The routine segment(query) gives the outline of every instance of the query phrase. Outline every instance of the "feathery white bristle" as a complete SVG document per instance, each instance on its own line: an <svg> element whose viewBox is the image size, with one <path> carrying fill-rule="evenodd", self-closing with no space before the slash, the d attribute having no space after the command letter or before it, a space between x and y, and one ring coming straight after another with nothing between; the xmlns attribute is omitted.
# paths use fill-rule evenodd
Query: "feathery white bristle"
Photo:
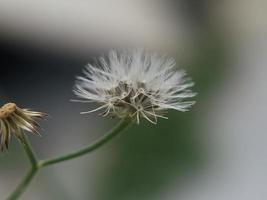
<svg viewBox="0 0 267 200"><path fill-rule="evenodd" d="M93 112L105 108L107 109L102 113L104 117L109 114L115 115L119 117L135 117L138 124L141 116L152 123L157 123L157 118L166 118L161 114L168 109L174 109L180 111L187 111L194 103L194 101L186 101L186 99L194 97L196 93L192 92L191 88L194 84L186 75L185 71L175 69L175 59L153 53L147 52L142 49L132 49L130 50L110 50L106 60L104 56L99 58L97 64L88 64L84 70L84 76L77 77L77 82L75 86L74 93L83 100L75 100L78 102L95 102L100 104L101 106L91 111L83 112L83 114Z"/></svg>

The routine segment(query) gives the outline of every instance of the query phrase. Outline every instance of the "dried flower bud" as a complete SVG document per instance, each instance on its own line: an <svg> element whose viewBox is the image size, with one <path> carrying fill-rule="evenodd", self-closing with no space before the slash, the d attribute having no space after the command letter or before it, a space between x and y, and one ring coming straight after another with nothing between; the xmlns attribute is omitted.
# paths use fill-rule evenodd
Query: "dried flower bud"
<svg viewBox="0 0 267 200"><path fill-rule="evenodd" d="M18 107L15 103L7 103L0 108L0 148L3 152L4 148L8 149L12 134L17 138L20 139L22 135L22 131L25 130L32 133L39 135L38 129L40 128L39 124L34 120L37 118L42 119L47 115L44 113L31 111L27 109L22 109Z"/></svg>

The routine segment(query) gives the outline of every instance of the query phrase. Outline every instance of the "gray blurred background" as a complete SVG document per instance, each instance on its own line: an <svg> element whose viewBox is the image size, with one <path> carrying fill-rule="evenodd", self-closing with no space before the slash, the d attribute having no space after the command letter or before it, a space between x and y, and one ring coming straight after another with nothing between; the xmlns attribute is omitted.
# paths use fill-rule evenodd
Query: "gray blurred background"
<svg viewBox="0 0 267 200"><path fill-rule="evenodd" d="M72 103L68 100L75 98L72 92L75 76L81 74L83 66L97 56L107 52L110 48L123 47L143 47L166 53L176 58L178 66L186 69L196 83L194 90L198 92L197 103L189 113L169 112L169 120L160 120L156 126L146 122L136 125L101 149L89 155L44 169L39 173L21 199L28 200L85 200L89 199L100 200L260 200L267 199L267 119L267 78L267 37L267 2L263 0L223 0L219 1L203 0L128 0L78 0L74 1L60 0L0 0L0 104L10 101L16 102L19 106L49 113L50 117L42 125L44 129L41 137L29 137L39 158L45 158L69 152L93 141L118 122L114 119L102 118L95 113L81 117L78 112L92 108L96 105ZM4 199L21 180L29 166L28 161L16 140L12 140L10 151L0 155L0 199Z"/></svg>

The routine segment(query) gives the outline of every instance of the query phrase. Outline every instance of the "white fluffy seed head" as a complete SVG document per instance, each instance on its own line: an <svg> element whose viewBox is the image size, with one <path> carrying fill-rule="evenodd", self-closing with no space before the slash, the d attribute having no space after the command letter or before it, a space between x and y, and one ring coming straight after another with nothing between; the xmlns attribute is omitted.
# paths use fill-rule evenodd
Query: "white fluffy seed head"
<svg viewBox="0 0 267 200"><path fill-rule="evenodd" d="M75 86L74 93L80 98L79 102L95 102L100 104L100 107L86 112L81 112L84 114L100 110L104 111L100 114L104 116L111 115L121 118L128 117L135 119L139 124L140 118L144 118L153 123L157 123L157 117L166 118L164 115L168 109L174 109L180 111L186 111L196 102L185 100L196 95L191 89L194 84L190 79L186 77L186 73L182 70L176 70L175 65L175 60L166 56L145 51L142 49L133 49L129 50L111 50L107 56L98 58L96 63L87 65L84 70L84 76L77 77L77 81Z"/></svg>

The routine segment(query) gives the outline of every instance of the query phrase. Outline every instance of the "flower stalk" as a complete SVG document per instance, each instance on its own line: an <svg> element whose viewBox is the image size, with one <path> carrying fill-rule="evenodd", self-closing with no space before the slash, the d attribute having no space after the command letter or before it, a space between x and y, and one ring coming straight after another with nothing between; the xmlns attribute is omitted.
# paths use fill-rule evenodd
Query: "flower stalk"
<svg viewBox="0 0 267 200"><path fill-rule="evenodd" d="M31 182L34 177L41 168L54 164L73 159L94 151L95 150L99 148L105 144L128 127L131 123L131 119L125 118L106 134L91 144L81 149L65 155L50 159L38 161L36 158L34 153L27 139L24 134L20 139L20 141L28 157L31 164L31 168L30 170L19 185L17 187L11 194L7 199L8 200L17 200L22 194L26 189L27 187Z"/></svg>
<svg viewBox="0 0 267 200"><path fill-rule="evenodd" d="M72 153L50 159L44 160L38 162L38 167L40 168L54 164L65 161L70 160L88 153L93 151L97 149L106 143L120 133L130 125L131 121L128 119L124 119L112 129L105 135L100 138L93 143Z"/></svg>
<svg viewBox="0 0 267 200"><path fill-rule="evenodd" d="M21 182L14 191L7 199L8 200L15 200L19 198L20 196L25 190L32 180L33 178L36 174L38 170L38 162L29 142L24 134L21 134L20 138L19 140L31 164L31 168Z"/></svg>

